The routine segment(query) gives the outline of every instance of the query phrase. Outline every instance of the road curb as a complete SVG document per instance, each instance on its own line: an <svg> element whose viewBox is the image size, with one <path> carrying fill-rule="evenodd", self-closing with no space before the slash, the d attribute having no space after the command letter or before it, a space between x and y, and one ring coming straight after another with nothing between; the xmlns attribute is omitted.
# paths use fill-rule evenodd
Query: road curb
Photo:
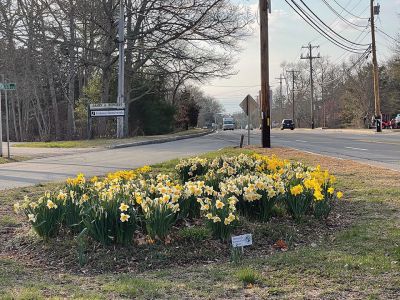
<svg viewBox="0 0 400 300"><path fill-rule="evenodd" d="M135 142L123 144L118 144L109 146L108 148L111 149L118 149L132 147L147 145L153 144L157 144L175 141L193 138L204 136L212 133L216 131L215 130L211 130L209 131L200 133L184 135L180 136L176 136L152 140Z"/></svg>

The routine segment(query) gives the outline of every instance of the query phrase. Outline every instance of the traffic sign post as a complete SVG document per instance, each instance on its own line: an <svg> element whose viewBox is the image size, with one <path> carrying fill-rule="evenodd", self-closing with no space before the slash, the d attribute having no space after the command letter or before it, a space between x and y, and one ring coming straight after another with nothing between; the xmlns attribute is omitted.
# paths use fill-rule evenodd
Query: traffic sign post
<svg viewBox="0 0 400 300"><path fill-rule="evenodd" d="M9 160L11 156L10 153L10 147L9 130L9 113L8 102L7 93L7 89L4 90L5 94L5 101L6 119L6 130L7 148L7 156Z"/></svg>
<svg viewBox="0 0 400 300"><path fill-rule="evenodd" d="M2 121L1 100L1 90L4 90L5 99L6 119L6 130L7 150L7 157L9 158L11 157L10 150L9 128L9 113L8 102L7 91L12 91L16 90L16 83L6 83L4 77L3 73L2 76L2 82L0 82L0 154L1 158L3 155L2 142L3 142L2 137Z"/></svg>
<svg viewBox="0 0 400 300"><path fill-rule="evenodd" d="M0 82L0 106L1 106L1 92L3 89L4 93L4 98L5 102L4 104L6 108L6 128L7 148L7 157L9 158L11 157L10 148L10 128L8 122L9 118L8 105L7 91L14 91L18 88L16 83L8 82L4 82L4 75L2 75L2 82ZM0 130L1 140L0 145L1 143L0 150L0 156L3 156L3 135L2 128L1 124L0 125ZM1 107L0 107L0 123L3 123L2 122L1 115Z"/></svg>
<svg viewBox="0 0 400 300"><path fill-rule="evenodd" d="M240 106L245 113L248 117L248 126L247 124L248 130L248 145L250 145L250 140L251 120L251 113L253 113L258 107L258 106L257 102L253 99L251 95L247 95L244 100L240 103Z"/></svg>

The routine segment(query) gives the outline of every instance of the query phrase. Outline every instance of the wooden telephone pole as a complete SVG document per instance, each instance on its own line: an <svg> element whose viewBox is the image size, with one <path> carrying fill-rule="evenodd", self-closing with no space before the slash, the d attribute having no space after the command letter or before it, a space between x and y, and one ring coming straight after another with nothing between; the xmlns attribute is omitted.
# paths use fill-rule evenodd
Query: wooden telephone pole
<svg viewBox="0 0 400 300"><path fill-rule="evenodd" d="M280 85L279 102L281 116L283 119L284 115L284 103L283 98L282 87L283 79L285 79L285 78L281 73L279 78L275 78L275 79L279 80Z"/></svg>
<svg viewBox="0 0 400 300"><path fill-rule="evenodd" d="M315 48L319 48L319 46L312 46L310 42L308 46L304 46L301 48L305 48L308 49L308 53L304 58L302 54L301 57L301 59L308 59L310 63L310 76L311 96L311 128L313 129L315 128L314 117L314 90L313 71L313 63L312 65L313 59L320 58L320 57L319 53L317 56L313 56L312 51Z"/></svg>
<svg viewBox="0 0 400 300"><path fill-rule="evenodd" d="M269 96L270 92L269 85L269 61L268 38L268 13L270 13L271 5L271 0L259 0L260 16L260 37L261 71L261 98L262 122L262 148L271 148L270 123L270 103Z"/></svg>
<svg viewBox="0 0 400 300"><path fill-rule="evenodd" d="M293 70L289 70L286 72L291 73L292 79L292 112L292 119L296 126L295 117L295 74L301 72L299 71Z"/></svg>
<svg viewBox="0 0 400 300"><path fill-rule="evenodd" d="M382 132L382 118L380 102L379 79L379 75L377 59L376 52L375 31L375 27L374 14L379 15L379 6L374 7L374 0L370 0L370 10L371 14L370 18L371 24L372 46L372 55L373 71L374 87L375 109L375 114L376 128L377 132Z"/></svg>

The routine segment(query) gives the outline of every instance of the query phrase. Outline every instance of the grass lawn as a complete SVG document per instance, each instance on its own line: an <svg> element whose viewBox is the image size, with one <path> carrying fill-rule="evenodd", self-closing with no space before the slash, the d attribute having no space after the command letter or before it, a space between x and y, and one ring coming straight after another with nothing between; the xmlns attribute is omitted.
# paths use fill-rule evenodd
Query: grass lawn
<svg viewBox="0 0 400 300"><path fill-rule="evenodd" d="M200 133L206 131L202 129L190 129L186 131L181 131L174 133L165 135L145 136L138 136L133 138L117 139L103 139L83 140L63 141L41 142L35 142L18 143L12 146L14 147L33 148L87 148L104 147L116 144L122 144L146 140L151 140L159 138L163 138L171 136L179 136L196 133Z"/></svg>
<svg viewBox="0 0 400 300"><path fill-rule="evenodd" d="M155 299L159 298L178 299L242 299L246 298L299 299L400 299L400 182L398 173L349 161L330 158L282 148L276 148L271 150L254 149L254 151L276 154L283 158L300 160L310 165L319 164L336 175L338 180L338 188L345 192L344 199L336 206L327 222L322 224L311 219L299 224L285 218L274 218L269 223L252 225L243 224L246 231L253 233L254 245L246 249L241 264L231 263L229 246L212 240L205 228L186 229L179 232L177 239L168 245L134 246L130 248L104 247L92 243L87 246L88 263L80 269L78 262L77 241L72 238L64 238L44 243L34 235L23 218L12 213L12 204L27 194L31 196L40 195L46 190L57 188L57 183L7 191L0 194L0 299L38 299L57 298L102 299ZM176 162L172 161L154 166L157 171L170 171ZM272 247L278 239L284 239L289 248L287 252ZM229 149L222 152L229 154L238 154L240 150ZM211 157L221 153L215 152L207 155Z"/></svg>

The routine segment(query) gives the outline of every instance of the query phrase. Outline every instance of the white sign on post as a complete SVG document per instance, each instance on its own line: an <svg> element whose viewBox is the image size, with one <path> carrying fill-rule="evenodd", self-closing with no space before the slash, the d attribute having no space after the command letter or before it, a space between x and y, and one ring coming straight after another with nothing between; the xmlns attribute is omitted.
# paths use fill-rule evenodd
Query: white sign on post
<svg viewBox="0 0 400 300"><path fill-rule="evenodd" d="M96 103L94 104L90 104L89 108L91 109L89 110L109 110L118 109L123 110L125 109L125 105L124 104L120 105L116 103Z"/></svg>
<svg viewBox="0 0 400 300"><path fill-rule="evenodd" d="M95 111L91 111L91 117L102 117L121 116L125 116L125 111L123 110L93 110Z"/></svg>
<svg viewBox="0 0 400 300"><path fill-rule="evenodd" d="M232 245L234 248L238 247L242 247L252 245L252 234L244 234L246 235L232 236Z"/></svg>

